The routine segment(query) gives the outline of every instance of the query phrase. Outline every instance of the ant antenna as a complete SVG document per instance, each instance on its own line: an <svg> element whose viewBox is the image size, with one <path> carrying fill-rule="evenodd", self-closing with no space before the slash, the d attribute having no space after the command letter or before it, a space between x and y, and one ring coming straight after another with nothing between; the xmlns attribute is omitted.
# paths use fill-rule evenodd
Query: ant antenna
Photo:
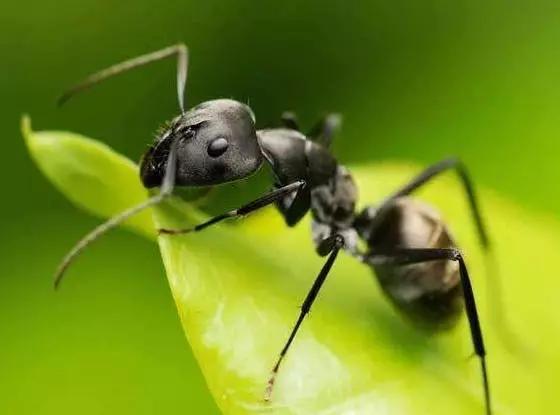
<svg viewBox="0 0 560 415"><path fill-rule="evenodd" d="M136 57L119 63L97 72L89 76L81 82L72 87L63 93L57 100L57 105L61 106L76 94L85 90L109 78L139 67L176 55L177 57L177 93L179 106L182 113L185 113L184 98L184 94L187 80L188 60L188 49L185 44L180 43L157 51Z"/></svg>
<svg viewBox="0 0 560 415"><path fill-rule="evenodd" d="M112 217L92 230L75 244L73 248L69 251L63 259L58 267L54 277L54 289L58 288L67 269L81 252L100 237L132 216L150 207L160 203L172 194L175 183L177 160L177 141L173 141L171 145L162 185L158 194L149 198L145 201L122 212Z"/></svg>

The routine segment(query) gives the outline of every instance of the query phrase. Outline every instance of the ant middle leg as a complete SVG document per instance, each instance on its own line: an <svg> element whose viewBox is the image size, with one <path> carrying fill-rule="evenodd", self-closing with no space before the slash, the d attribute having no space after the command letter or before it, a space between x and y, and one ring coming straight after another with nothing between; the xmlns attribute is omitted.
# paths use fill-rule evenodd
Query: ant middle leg
<svg viewBox="0 0 560 415"><path fill-rule="evenodd" d="M324 239L317 248L317 252L322 256L329 255L325 263L321 269L302 304L300 313L292 330L285 344L280 353L274 366L265 391L265 401L269 401L273 391L274 385L280 366L292 343L305 317L309 312L338 255L339 251L344 247L344 240L342 236L335 234Z"/></svg>

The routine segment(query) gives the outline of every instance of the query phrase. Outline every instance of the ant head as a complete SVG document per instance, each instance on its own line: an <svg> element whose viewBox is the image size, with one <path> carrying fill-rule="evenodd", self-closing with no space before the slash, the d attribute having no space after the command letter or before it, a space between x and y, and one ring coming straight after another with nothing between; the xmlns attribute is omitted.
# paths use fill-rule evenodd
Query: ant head
<svg viewBox="0 0 560 415"><path fill-rule="evenodd" d="M145 155L141 164L141 175L144 185L149 188L161 185L171 142L177 140L177 165L176 184L180 186L203 186L224 183L244 178L256 171L264 160L257 140L254 114L248 106L237 101L226 99L220 99L205 102L193 108L172 121Z"/></svg>

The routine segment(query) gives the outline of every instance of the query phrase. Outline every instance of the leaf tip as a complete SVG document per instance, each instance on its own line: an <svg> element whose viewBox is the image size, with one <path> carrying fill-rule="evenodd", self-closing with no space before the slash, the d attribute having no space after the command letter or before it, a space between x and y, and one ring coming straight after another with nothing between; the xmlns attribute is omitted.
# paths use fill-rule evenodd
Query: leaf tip
<svg viewBox="0 0 560 415"><path fill-rule="evenodd" d="M20 123L20 127L22 135L27 144L28 142L32 132L31 119L29 115L24 113L21 117Z"/></svg>

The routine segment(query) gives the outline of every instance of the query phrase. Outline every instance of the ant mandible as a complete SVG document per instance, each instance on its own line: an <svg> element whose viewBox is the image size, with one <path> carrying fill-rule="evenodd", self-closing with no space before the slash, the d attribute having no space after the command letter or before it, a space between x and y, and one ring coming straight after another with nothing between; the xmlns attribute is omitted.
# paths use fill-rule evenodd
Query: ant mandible
<svg viewBox="0 0 560 415"><path fill-rule="evenodd" d="M188 50L184 44L177 44L115 65L92 75L63 94L58 101L62 104L77 93L111 77L141 66L173 56L177 57L177 92L181 114L172 120L146 152L141 161L140 174L143 185L147 188L160 187L159 194L111 218L83 237L63 259L55 275L55 289L59 285L68 266L93 241L131 216L168 198L176 187L216 185L247 178L267 162L275 174L274 190L264 196L188 229L160 229L159 234L174 235L200 231L226 219L243 216L274 203L290 227L294 227L310 210L312 218L312 235L318 254L327 258L304 301L294 327L274 366L265 391L265 400L270 400L275 380L284 357L317 296L339 253L343 250L373 269L382 289L396 307L416 324L438 329L453 325L465 306L475 353L480 359L486 414L492 413L486 362L486 354L473 291L465 262L440 216L429 207L408 198L411 193L444 171L455 170L460 178L468 199L481 244L485 248L489 248L489 242L472 184L465 167L458 159L447 159L431 166L376 206L370 206L356 213L357 188L348 170L339 164L328 148L340 124L340 117L335 114L328 115L307 135L300 133L295 115L287 112L282 116L284 128L256 130L254 114L248 105L229 99L220 99L204 102L187 111L184 106L184 92L187 78ZM366 242L367 252L361 252L359 248L360 239Z"/></svg>

